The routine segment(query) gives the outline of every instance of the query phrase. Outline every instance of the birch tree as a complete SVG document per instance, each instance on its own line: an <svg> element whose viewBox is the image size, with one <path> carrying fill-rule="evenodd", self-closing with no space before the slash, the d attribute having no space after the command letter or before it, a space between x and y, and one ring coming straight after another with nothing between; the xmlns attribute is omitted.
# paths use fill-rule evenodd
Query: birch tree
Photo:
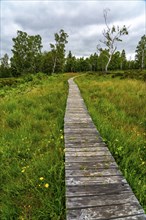
<svg viewBox="0 0 146 220"><path fill-rule="evenodd" d="M105 9L103 13L105 23L106 27L106 29L104 29L102 33L103 35L103 40L100 40L101 43L105 45L105 47L108 51L108 55L106 55L107 59L107 62L105 67L105 71L107 72L109 64L110 64L113 54L116 52L117 48L116 42L117 43L122 41L121 37L124 35L128 35L128 31L126 26L124 25L121 27L113 25L110 27L108 23L108 14L110 10L109 9ZM97 49L100 51L104 50L98 44Z"/></svg>
<svg viewBox="0 0 146 220"><path fill-rule="evenodd" d="M52 54L52 58L53 64L52 73L54 73L56 68L57 64L59 65L59 69L62 73L65 59L65 44L68 43L67 38L68 37L67 33L63 32L65 31L61 29L59 32L59 34L57 33L55 33L55 44L50 44Z"/></svg>
<svg viewBox="0 0 146 220"><path fill-rule="evenodd" d="M140 68L143 69L144 69L144 68L146 65L146 35L145 35L141 37L141 40L140 40L136 49L136 61L140 64Z"/></svg>
<svg viewBox="0 0 146 220"><path fill-rule="evenodd" d="M17 30L17 37L12 39L14 43L12 51L13 52L13 56L11 59L11 65L12 69L16 76L17 75L21 75L27 73L34 73L37 71L36 66L37 68L38 58L38 57L41 53L42 44L40 35L30 36L25 32Z"/></svg>

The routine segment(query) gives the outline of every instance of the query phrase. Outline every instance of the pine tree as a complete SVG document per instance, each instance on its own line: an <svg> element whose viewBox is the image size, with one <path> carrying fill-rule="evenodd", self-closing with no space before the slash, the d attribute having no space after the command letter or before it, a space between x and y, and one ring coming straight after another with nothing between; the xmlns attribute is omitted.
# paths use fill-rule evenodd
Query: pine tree
<svg viewBox="0 0 146 220"><path fill-rule="evenodd" d="M126 63L126 55L125 50L122 50L120 57L120 68L121 70L125 69Z"/></svg>

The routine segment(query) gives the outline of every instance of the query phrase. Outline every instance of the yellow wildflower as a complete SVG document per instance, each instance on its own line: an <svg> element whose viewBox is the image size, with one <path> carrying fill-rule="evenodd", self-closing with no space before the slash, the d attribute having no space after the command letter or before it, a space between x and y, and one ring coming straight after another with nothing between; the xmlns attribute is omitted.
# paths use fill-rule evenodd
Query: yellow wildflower
<svg viewBox="0 0 146 220"><path fill-rule="evenodd" d="M48 188L49 186L49 184L47 182L44 186L46 187L44 188Z"/></svg>
<svg viewBox="0 0 146 220"><path fill-rule="evenodd" d="M45 178L41 177L38 179L42 180Z"/></svg>
<svg viewBox="0 0 146 220"><path fill-rule="evenodd" d="M62 134L60 138L63 139L63 135Z"/></svg>
<svg viewBox="0 0 146 220"><path fill-rule="evenodd" d="M20 172L24 173L25 171L25 169L21 169L23 170Z"/></svg>

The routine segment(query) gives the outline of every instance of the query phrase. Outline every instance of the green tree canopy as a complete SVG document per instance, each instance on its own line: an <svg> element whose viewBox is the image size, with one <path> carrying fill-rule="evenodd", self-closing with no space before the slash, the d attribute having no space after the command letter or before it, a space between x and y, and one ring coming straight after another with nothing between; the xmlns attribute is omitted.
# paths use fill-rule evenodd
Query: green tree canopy
<svg viewBox="0 0 146 220"><path fill-rule="evenodd" d="M9 58L7 54L3 54L5 55L1 58L0 71L0 77L10 77L11 76L11 72L9 62Z"/></svg>
<svg viewBox="0 0 146 220"><path fill-rule="evenodd" d="M67 41L68 35L68 34L63 31L65 30L61 29L59 32L54 34L55 38L55 44L50 44L52 55L52 60L53 64L52 73L57 72L63 72L65 61L65 45L69 42Z"/></svg>
<svg viewBox="0 0 146 220"><path fill-rule="evenodd" d="M13 72L15 72L16 75L21 75L25 73L33 73L37 72L38 63L39 59L39 56L41 53L42 44L40 35L30 36L25 32L19 31L18 29L17 33L17 37L12 39L14 43L12 51L13 52L13 56L11 59L11 64Z"/></svg>
<svg viewBox="0 0 146 220"><path fill-rule="evenodd" d="M90 60L91 68L92 71L97 71L98 67L98 54L94 53L93 56L91 53L89 60Z"/></svg>
<svg viewBox="0 0 146 220"><path fill-rule="evenodd" d="M70 50L66 59L65 68L66 73L67 72L75 72L76 70L76 60L75 56L73 56L71 52Z"/></svg>
<svg viewBox="0 0 146 220"><path fill-rule="evenodd" d="M9 58L7 54L3 54L5 55L1 58L1 66L3 66L5 68L9 68Z"/></svg>
<svg viewBox="0 0 146 220"><path fill-rule="evenodd" d="M100 50L100 51L98 59L98 70L100 70L104 71L108 60L109 54L108 50L107 49L104 49Z"/></svg>
<svg viewBox="0 0 146 220"><path fill-rule="evenodd" d="M122 50L120 57L120 69L122 70L126 68L126 62L127 62L125 50Z"/></svg>

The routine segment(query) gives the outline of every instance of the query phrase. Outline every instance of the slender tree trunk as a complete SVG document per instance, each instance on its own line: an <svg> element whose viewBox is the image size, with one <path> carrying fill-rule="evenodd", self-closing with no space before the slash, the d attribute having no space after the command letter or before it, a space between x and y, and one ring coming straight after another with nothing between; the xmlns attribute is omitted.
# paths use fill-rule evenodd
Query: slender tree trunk
<svg viewBox="0 0 146 220"><path fill-rule="evenodd" d="M54 74L56 65L57 57L55 56L53 67L52 72L52 74Z"/></svg>
<svg viewBox="0 0 146 220"><path fill-rule="evenodd" d="M141 69L145 68L144 67L144 49L142 52L142 58L141 62L142 60L141 65Z"/></svg>
<svg viewBox="0 0 146 220"><path fill-rule="evenodd" d="M123 67L123 62L121 61L120 68L122 71Z"/></svg>
<svg viewBox="0 0 146 220"><path fill-rule="evenodd" d="M110 54L108 61L105 68L105 72L107 72L108 68L109 65L112 57L112 54Z"/></svg>

